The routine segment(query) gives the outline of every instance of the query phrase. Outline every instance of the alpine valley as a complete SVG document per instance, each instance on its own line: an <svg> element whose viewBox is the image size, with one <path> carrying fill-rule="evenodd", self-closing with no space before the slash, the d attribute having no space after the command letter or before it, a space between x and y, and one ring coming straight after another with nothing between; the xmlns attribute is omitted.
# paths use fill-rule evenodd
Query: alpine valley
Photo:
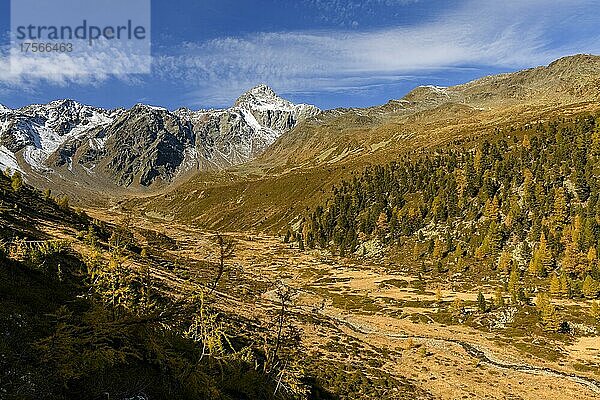
<svg viewBox="0 0 600 400"><path fill-rule="evenodd" d="M0 106L0 227L0 399L52 399L582 399L600 398L600 56L579 54L519 72L490 76L452 87L419 86L402 97L374 107L321 110L312 105L289 103L264 84L249 89L228 109L173 110L138 103L130 109L103 109L64 99L15 109Z"/></svg>

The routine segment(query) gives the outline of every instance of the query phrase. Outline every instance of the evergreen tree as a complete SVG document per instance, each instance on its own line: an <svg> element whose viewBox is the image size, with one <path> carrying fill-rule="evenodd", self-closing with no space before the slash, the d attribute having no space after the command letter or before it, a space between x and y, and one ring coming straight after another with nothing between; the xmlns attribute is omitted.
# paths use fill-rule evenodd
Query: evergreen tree
<svg viewBox="0 0 600 400"><path fill-rule="evenodd" d="M296 237L298 245L298 247L300 251L304 251L305 249L304 241L302 236L301 234L297 234Z"/></svg>
<svg viewBox="0 0 600 400"><path fill-rule="evenodd" d="M451 312L453 316L455 319L459 319L463 316L464 312L464 307L463 302L460 298L456 297L453 301L451 305Z"/></svg>
<svg viewBox="0 0 600 400"><path fill-rule="evenodd" d="M502 291L500 288L498 288L495 293L495 300L494 302L496 307L499 308L503 308L505 305L505 303Z"/></svg>
<svg viewBox="0 0 600 400"><path fill-rule="evenodd" d="M436 300L438 303L441 302L443 297L442 292L440 287L438 286L436 289Z"/></svg>
<svg viewBox="0 0 600 400"><path fill-rule="evenodd" d="M382 212L378 216L377 220L376 225L378 236L383 239L387 234L389 231L389 226L386 213Z"/></svg>
<svg viewBox="0 0 600 400"><path fill-rule="evenodd" d="M564 189L561 185L561 187L557 188L555 192L554 204L553 215L554 225L555 229L561 229L567 220L568 215L567 200L566 194Z"/></svg>
<svg viewBox="0 0 600 400"><path fill-rule="evenodd" d="M509 293L510 293L512 298L513 302L516 302L518 299L518 294L521 287L520 279L520 275L517 268L515 267L514 266L509 277L509 280L507 285Z"/></svg>
<svg viewBox="0 0 600 400"><path fill-rule="evenodd" d="M550 289L549 287L550 292L553 296L557 296L561 294L560 280L559 280L558 276L554 273L552 273L550 279Z"/></svg>
<svg viewBox="0 0 600 400"><path fill-rule="evenodd" d="M486 300L482 292L480 290L477 297L477 305L480 312L484 313L488 311L488 308Z"/></svg>
<svg viewBox="0 0 600 400"><path fill-rule="evenodd" d="M587 254L587 259L590 266L595 264L597 261L597 251L595 247L594 246L590 246L588 251Z"/></svg>
<svg viewBox="0 0 600 400"><path fill-rule="evenodd" d="M540 313L546 308L548 303L549 303L549 299L547 294L543 292L541 292L537 295L535 303L536 307L536 308Z"/></svg>
<svg viewBox="0 0 600 400"><path fill-rule="evenodd" d="M524 200L526 204L529 208L535 208L536 204L534 193L534 186L533 175L531 171L526 167L523 171L523 178L524 176L523 185L523 194Z"/></svg>
<svg viewBox="0 0 600 400"><path fill-rule="evenodd" d="M413 256L413 260L417 261L420 257L421 256L421 252L419 244L416 240L413 247L413 253L412 251Z"/></svg>
<svg viewBox="0 0 600 400"><path fill-rule="evenodd" d="M570 296L570 284L567 275L563 272L560 276L560 294L564 296Z"/></svg>
<svg viewBox="0 0 600 400"><path fill-rule="evenodd" d="M496 222L499 217L499 210L500 212L497 195L496 197L495 195L492 200L487 199L484 209L484 216L488 219Z"/></svg>
<svg viewBox="0 0 600 400"><path fill-rule="evenodd" d="M574 227L570 227L565 229L562 236L562 240L564 248L561 261L561 265L564 270L571 273L579 270L578 266L581 256L579 252L577 243L573 236L573 231Z"/></svg>
<svg viewBox="0 0 600 400"><path fill-rule="evenodd" d="M537 248L534 252L529 268L529 272L536 275L540 276L544 276L550 269L552 267L553 261L552 255L550 250L548 247L544 232L541 235L539 244Z"/></svg>
<svg viewBox="0 0 600 400"><path fill-rule="evenodd" d="M509 274L511 272L512 266L512 258L511 254L507 251L502 251L501 255L500 255L498 268L505 274Z"/></svg>
<svg viewBox="0 0 600 400"><path fill-rule="evenodd" d="M556 332L560 330L561 323L560 317L554 305L549 302L546 307L542 311L541 315L542 323L546 331Z"/></svg>
<svg viewBox="0 0 600 400"><path fill-rule="evenodd" d="M432 258L434 261L438 261L442 259L444 255L445 246L444 245L440 239L436 239L434 245L434 247L432 253Z"/></svg>
<svg viewBox="0 0 600 400"><path fill-rule="evenodd" d="M530 136L526 134L523 136L522 145L523 147L528 150L531 148L531 142L529 137Z"/></svg>
<svg viewBox="0 0 600 400"><path fill-rule="evenodd" d="M453 256L456 263L458 263L458 260L462 258L464 254L464 251L462 242L459 242L456 246Z"/></svg>
<svg viewBox="0 0 600 400"><path fill-rule="evenodd" d="M68 210L69 208L69 200L68 196L64 195L59 197L56 200L57 205L62 209L64 210Z"/></svg>

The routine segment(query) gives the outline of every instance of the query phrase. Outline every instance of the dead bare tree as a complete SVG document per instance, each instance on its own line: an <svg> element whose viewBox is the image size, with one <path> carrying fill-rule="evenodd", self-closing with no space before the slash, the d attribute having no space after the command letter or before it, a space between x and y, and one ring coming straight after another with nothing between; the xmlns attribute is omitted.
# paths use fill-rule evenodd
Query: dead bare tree
<svg viewBox="0 0 600 400"><path fill-rule="evenodd" d="M215 240L218 247L218 267L217 272L213 281L210 288L209 295L213 293L222 277L229 269L226 265L226 260L234 256L235 242L231 239L226 238L220 233L216 233Z"/></svg>
<svg viewBox="0 0 600 400"><path fill-rule="evenodd" d="M262 368L263 372L271 376L277 383L274 395L282 392L291 393L299 389L300 376L295 361L298 356L300 341L300 332L294 321L292 314L295 299L299 290L279 280L271 283L272 302L275 307L272 311L271 318L264 333L264 352L265 358Z"/></svg>
<svg viewBox="0 0 600 400"><path fill-rule="evenodd" d="M274 292L277 306L277 311L274 319L272 323L275 332L274 343L270 346L266 345L265 351L266 357L264 370L268 373L275 371L280 370L281 354L282 349L292 342L297 340L297 330L290 321L290 308L292 307L294 298L297 293L296 289L282 282L278 282Z"/></svg>
<svg viewBox="0 0 600 400"><path fill-rule="evenodd" d="M295 294L295 290L291 287L284 284L281 284L276 291L276 295L279 301L279 311L277 319L277 333L275 345L273 353L275 359L279 351L282 341L282 335L286 320L286 314L288 307L291 303Z"/></svg>

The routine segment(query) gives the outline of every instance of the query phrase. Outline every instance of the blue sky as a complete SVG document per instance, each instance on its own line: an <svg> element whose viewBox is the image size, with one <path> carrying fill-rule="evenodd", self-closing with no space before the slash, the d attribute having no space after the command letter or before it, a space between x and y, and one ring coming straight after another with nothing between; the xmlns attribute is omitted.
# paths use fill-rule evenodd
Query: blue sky
<svg viewBox="0 0 600 400"><path fill-rule="evenodd" d="M577 53L600 54L600 14L594 1L561 0L451 1L423 0L213 0L152 1L152 70L151 74L109 75L100 69L83 73L52 68L45 73L29 74L25 69L16 74L8 70L7 49L10 25L8 0L0 0L0 29L4 43L0 51L0 103L13 108L32 103L40 103L59 98L72 98L87 104L105 107L128 107L138 102L164 106L173 109L184 106L192 109L229 106L242 92L259 83L266 83L282 96L296 102L312 103L322 108L368 106L399 98L417 85L430 84L446 86L462 83L482 76L546 64L559 57Z"/></svg>

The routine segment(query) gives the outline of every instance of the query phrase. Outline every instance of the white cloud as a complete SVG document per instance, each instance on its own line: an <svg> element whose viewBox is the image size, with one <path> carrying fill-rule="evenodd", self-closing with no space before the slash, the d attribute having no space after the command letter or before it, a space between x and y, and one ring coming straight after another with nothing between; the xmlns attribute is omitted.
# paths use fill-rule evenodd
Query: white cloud
<svg viewBox="0 0 600 400"><path fill-rule="evenodd" d="M265 32L236 37L224 37L204 42L183 44L177 51L154 56L153 75L149 77L135 77L124 73L145 60L132 59L124 53L100 51L69 58L58 56L39 62L26 57L17 57L11 69L6 51L0 53L0 88L32 89L40 83L63 85L79 84L90 85L99 84L113 75L127 82L137 78L149 85L155 80L165 83L176 83L186 91L188 103L197 104L229 105L241 92L258 83L267 83L283 94L314 93L348 91L357 92L382 85L392 85L443 69L488 66L514 69L543 64L564 55L580 52L600 52L600 32L596 29L600 20L592 0L559 0L551 2L540 0L508 0L500 2L467 0L450 12L439 13L437 18L413 25L366 31L349 30L280 32ZM321 0L306 0L319 7L342 7L343 2L336 0L329 6ZM376 2L408 3L413 0L370 0Z"/></svg>
<svg viewBox="0 0 600 400"><path fill-rule="evenodd" d="M365 18L378 19L390 19L397 18L404 6L411 5L420 1L418 0L362 0L358 1L348 0L305 0L300 3L300 7L318 10L316 17L318 21L332 25L336 25L340 27L347 27L356 28L360 27L359 21Z"/></svg>
<svg viewBox="0 0 600 400"><path fill-rule="evenodd" d="M132 50L122 46L118 46L99 39L91 48L84 47L71 53L63 52L35 53L30 52L26 53L17 48L6 47L0 50L0 81L3 85L5 90L18 88L20 90L33 88L40 83L48 83L59 86L64 86L72 84L85 85L95 85L101 83L114 76L124 81L130 81L136 77L131 74L137 71L141 73L150 71L151 60L149 55L144 54L137 49Z"/></svg>

